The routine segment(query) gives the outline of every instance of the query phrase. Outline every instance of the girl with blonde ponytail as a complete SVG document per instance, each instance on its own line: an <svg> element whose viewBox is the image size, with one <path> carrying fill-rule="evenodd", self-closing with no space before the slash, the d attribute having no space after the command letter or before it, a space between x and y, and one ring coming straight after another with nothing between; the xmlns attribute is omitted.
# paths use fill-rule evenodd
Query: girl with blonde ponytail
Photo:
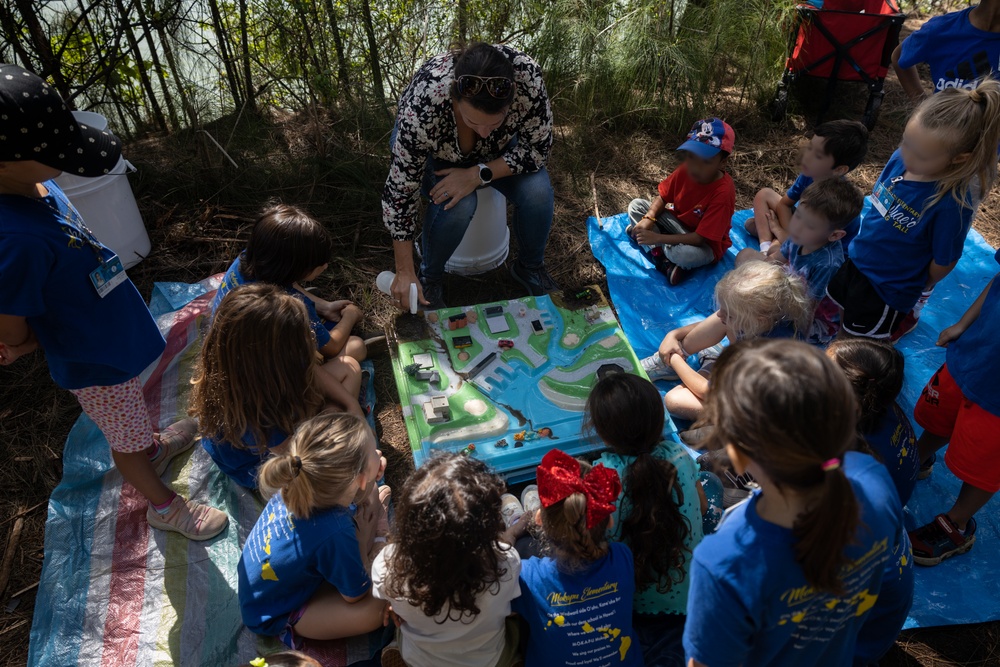
<svg viewBox="0 0 1000 667"><path fill-rule="evenodd" d="M920 103L905 127L900 147L893 153L876 182L871 196L872 206L863 219L861 231L849 247L849 258L828 285L828 294L843 309L842 330L851 335L895 340L914 328L934 286L952 271L962 254L965 239L980 201L992 189L997 177L997 151L1000 140L1000 82L987 78L971 89L948 88Z"/></svg>
<svg viewBox="0 0 1000 667"><path fill-rule="evenodd" d="M751 473L761 489L727 514L714 537L703 541L694 551L684 645L690 666L729 664L764 666L830 667L852 664L861 627L875 634L868 620L882 624L880 636L894 636L900 629L896 614L872 612L884 587L885 572L904 537L901 508L891 479L883 465L868 455L850 451L856 437L857 405L853 390L843 372L817 349L795 341L755 340L732 345L719 357L703 419L714 427L706 443L709 448L725 450L738 474Z"/></svg>
<svg viewBox="0 0 1000 667"><path fill-rule="evenodd" d="M375 493L376 481L383 475L385 462L377 449L374 436L364 419L346 413L323 413L302 423L295 432L286 451L268 459L260 468L258 479L260 490L270 500L246 540L238 567L240 603L244 624L258 634L276 636L292 648L299 648L300 638L326 640L360 635L383 626L384 603L372 597L370 576L370 540L365 537L381 519L381 506Z"/></svg>

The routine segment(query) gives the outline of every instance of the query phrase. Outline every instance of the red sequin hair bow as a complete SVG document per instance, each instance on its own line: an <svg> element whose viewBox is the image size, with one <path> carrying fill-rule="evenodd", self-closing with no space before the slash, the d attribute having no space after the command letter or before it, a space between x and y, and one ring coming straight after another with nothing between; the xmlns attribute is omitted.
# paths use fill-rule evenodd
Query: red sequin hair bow
<svg viewBox="0 0 1000 667"><path fill-rule="evenodd" d="M620 479L617 472L600 464L594 467L581 479L580 463L562 451L554 449L546 453L537 469L537 481L540 500L543 507L548 507L565 499L575 493L583 493L586 498L586 527L592 529L615 511L615 504L622 490Z"/></svg>

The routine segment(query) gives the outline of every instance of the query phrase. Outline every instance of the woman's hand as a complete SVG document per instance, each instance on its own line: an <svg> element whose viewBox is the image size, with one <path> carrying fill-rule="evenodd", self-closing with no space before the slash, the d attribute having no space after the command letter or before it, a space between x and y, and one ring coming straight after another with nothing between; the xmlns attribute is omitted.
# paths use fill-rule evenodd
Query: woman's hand
<svg viewBox="0 0 1000 667"><path fill-rule="evenodd" d="M473 193L481 184L478 166L468 168L448 168L434 172L436 176L443 177L430 191L430 196L433 204L444 205L444 210L451 210L460 200Z"/></svg>
<svg viewBox="0 0 1000 667"><path fill-rule="evenodd" d="M410 285L415 283L416 287L417 299L419 305L430 305L424 296L422 286L412 268L408 270L397 270L395 277L390 287L390 292L393 304L405 312L410 312Z"/></svg>

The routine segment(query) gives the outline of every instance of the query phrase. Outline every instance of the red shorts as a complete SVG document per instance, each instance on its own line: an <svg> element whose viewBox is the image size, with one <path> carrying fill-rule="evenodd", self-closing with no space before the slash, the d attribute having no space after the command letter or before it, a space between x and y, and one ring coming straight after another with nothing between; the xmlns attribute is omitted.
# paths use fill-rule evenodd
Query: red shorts
<svg viewBox="0 0 1000 667"><path fill-rule="evenodd" d="M1000 490L1000 418L966 399L945 364L935 374L924 388L915 408L914 417L918 424L931 434L950 439L945 455L945 464L959 479L981 490L994 493Z"/></svg>

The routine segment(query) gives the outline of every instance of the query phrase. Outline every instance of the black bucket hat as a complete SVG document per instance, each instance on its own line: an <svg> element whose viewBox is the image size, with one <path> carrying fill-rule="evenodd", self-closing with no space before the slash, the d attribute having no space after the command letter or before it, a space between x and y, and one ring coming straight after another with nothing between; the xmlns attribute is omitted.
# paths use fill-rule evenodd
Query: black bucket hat
<svg viewBox="0 0 1000 667"><path fill-rule="evenodd" d="M36 75L17 66L9 64L0 64L0 161L22 161L33 160L76 176L94 177L109 173L118 162L121 155L121 142L111 133L80 124L75 118L56 90Z"/></svg>

